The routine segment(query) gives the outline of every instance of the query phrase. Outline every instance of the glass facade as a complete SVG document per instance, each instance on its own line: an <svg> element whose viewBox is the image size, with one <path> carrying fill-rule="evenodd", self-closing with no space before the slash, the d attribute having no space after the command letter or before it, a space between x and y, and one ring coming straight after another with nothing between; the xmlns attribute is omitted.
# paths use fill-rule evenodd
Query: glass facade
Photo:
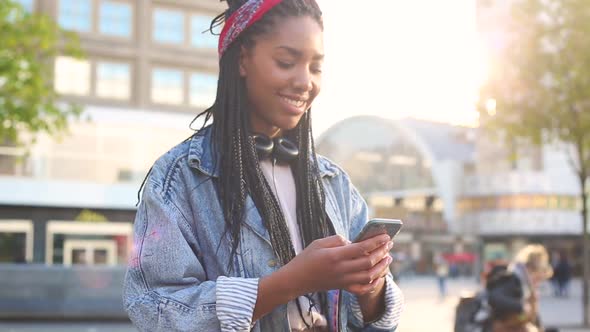
<svg viewBox="0 0 590 332"><path fill-rule="evenodd" d="M435 187L432 175L431 162L423 157L413 143L398 133L388 124L369 119L360 119L353 122L344 122L330 130L318 145L318 153L326 156L344 168L360 191L364 193L383 191L392 191L431 188ZM372 135L366 135L369 131Z"/></svg>
<svg viewBox="0 0 590 332"><path fill-rule="evenodd" d="M89 61L76 59L68 57L61 56L56 58L55 65L55 78L54 82L56 91L59 93L69 95L90 95L90 84L91 66Z"/></svg>
<svg viewBox="0 0 590 332"><path fill-rule="evenodd" d="M118 99L129 99L130 95L131 81L130 72L130 68L129 64L108 62L98 62L97 68L96 95L100 97Z"/></svg>
<svg viewBox="0 0 590 332"><path fill-rule="evenodd" d="M213 17L202 15L193 15L191 18L191 45L198 48L211 49L216 49L218 44L218 36L212 35L210 31L208 31Z"/></svg>
<svg viewBox="0 0 590 332"><path fill-rule="evenodd" d="M129 38L132 34L133 13L131 4L113 1L102 1L100 5L99 18L99 31L101 34L113 36Z"/></svg>
<svg viewBox="0 0 590 332"><path fill-rule="evenodd" d="M217 78L215 75L200 73L192 73L190 79L190 102L191 106L206 108L212 105L215 99L217 86Z"/></svg>
<svg viewBox="0 0 590 332"><path fill-rule="evenodd" d="M156 42L176 44L181 44L185 41L184 32L184 15L182 11L165 9L158 8L154 10L153 19L153 37Z"/></svg>
<svg viewBox="0 0 590 332"><path fill-rule="evenodd" d="M578 197L572 196L521 194L507 195L480 197L476 197L464 198L458 201L458 208L460 212L465 213L469 212L486 211L509 210L547 209L552 210L564 210L577 211L581 208L581 203Z"/></svg>
<svg viewBox="0 0 590 332"><path fill-rule="evenodd" d="M81 32L91 32L92 28L92 0L59 0L58 21L60 26L65 29Z"/></svg>
<svg viewBox="0 0 590 332"><path fill-rule="evenodd" d="M46 254L46 259L45 263L51 265L64 265L68 266L77 265L106 265L113 266L126 264L129 253L129 247L132 234L132 228L131 224L124 222L103 222L55 221L51 221L47 223L45 230L48 246Z"/></svg>
<svg viewBox="0 0 590 332"><path fill-rule="evenodd" d="M153 70L152 75L152 84L151 93L152 101L156 103L176 105L183 103L184 98L184 85L183 72L180 70L158 68Z"/></svg>
<svg viewBox="0 0 590 332"><path fill-rule="evenodd" d="M10 232L11 233L4 232L0 232L0 263L26 263L26 233Z"/></svg>

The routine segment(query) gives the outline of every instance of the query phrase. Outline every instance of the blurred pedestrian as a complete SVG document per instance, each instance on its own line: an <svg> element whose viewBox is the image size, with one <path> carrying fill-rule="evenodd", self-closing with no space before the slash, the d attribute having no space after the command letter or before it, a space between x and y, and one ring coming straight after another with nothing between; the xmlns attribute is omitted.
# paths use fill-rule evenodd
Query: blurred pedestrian
<svg viewBox="0 0 590 332"><path fill-rule="evenodd" d="M436 273L438 284L440 298L445 298L447 294L447 280L449 273L449 265L445 259L441 256L435 261L436 267Z"/></svg>
<svg viewBox="0 0 590 332"><path fill-rule="evenodd" d="M402 262L400 258L401 255L392 254L394 259L390 265L390 271L392 275L394 281L398 284L400 279L401 269Z"/></svg>
<svg viewBox="0 0 590 332"><path fill-rule="evenodd" d="M569 297L569 286L572 274L572 269L571 265L568 260L567 256L565 252L561 252L559 259L557 263L554 267L554 279L557 285L556 296L561 297Z"/></svg>
<svg viewBox="0 0 590 332"><path fill-rule="evenodd" d="M550 279L550 283L553 290L553 293L555 297L559 296L559 284L556 278L555 271L555 267L556 269L558 262L559 264L560 256L560 252L556 251L552 251L551 254L550 262L552 267L554 271L554 273Z"/></svg>
<svg viewBox="0 0 590 332"><path fill-rule="evenodd" d="M550 278L553 272L549 262L549 257L545 248L540 245L528 245L518 252L514 259L504 271L497 269L488 279L487 284L488 300L492 310L492 328L493 332L526 331L543 331L543 329L539 315L538 287L540 283Z"/></svg>

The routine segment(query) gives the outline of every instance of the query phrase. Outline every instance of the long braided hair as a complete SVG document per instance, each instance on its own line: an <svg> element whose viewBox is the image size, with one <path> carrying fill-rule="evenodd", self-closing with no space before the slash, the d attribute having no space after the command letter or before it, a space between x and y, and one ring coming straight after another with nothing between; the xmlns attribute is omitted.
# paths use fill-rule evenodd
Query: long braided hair
<svg viewBox="0 0 590 332"><path fill-rule="evenodd" d="M196 117L205 116L205 124L213 117L212 129L212 150L217 153L216 161L219 167L219 175L217 187L227 229L231 236L232 244L230 259L230 267L239 245L244 217L245 200L250 196L258 210L270 235L271 244L280 262L284 265L294 258L295 254L287 224L279 203L261 170L250 128L250 113L245 83L239 72L239 63L241 47L250 48L255 44L254 38L271 30L277 23L279 18L310 16L323 28L322 14L315 1L303 0L284 0L268 12L265 16L243 32L224 53L220 60L220 69L216 99L212 106ZM308 110L294 129L284 133L299 146L299 158L291 165L296 185L297 220L304 248L316 239L320 239L335 233L324 210L325 196L319 173L317 158L315 152L311 126L311 111ZM229 7L226 11L215 18L211 24L211 30L218 25L244 4L247 0L227 0ZM322 311L326 312L326 294L320 294Z"/></svg>

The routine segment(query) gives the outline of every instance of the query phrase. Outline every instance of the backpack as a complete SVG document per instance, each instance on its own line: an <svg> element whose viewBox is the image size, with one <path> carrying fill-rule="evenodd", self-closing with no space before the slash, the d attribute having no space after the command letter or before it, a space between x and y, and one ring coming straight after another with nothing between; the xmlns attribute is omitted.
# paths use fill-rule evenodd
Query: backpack
<svg viewBox="0 0 590 332"><path fill-rule="evenodd" d="M494 266L493 266L486 276L486 289L489 289L495 287L497 283L502 281L505 278L513 274L508 270L508 265L503 264L499 264Z"/></svg>
<svg viewBox="0 0 590 332"><path fill-rule="evenodd" d="M485 289L474 294L461 296L455 312L455 325L454 332L485 332L491 330L492 316L492 308L489 304L488 299L488 290L493 287L511 273L508 270L508 264L499 263L492 266L485 276Z"/></svg>
<svg viewBox="0 0 590 332"><path fill-rule="evenodd" d="M491 315L491 309L487 300L487 292L484 290L471 295L464 295L460 297L455 313L455 321L454 332L481 332L488 331Z"/></svg>

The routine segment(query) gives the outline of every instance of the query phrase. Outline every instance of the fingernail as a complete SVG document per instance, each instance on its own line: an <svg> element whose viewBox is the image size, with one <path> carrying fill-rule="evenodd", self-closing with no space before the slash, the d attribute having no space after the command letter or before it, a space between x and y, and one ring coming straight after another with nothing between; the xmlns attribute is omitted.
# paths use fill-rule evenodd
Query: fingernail
<svg viewBox="0 0 590 332"><path fill-rule="evenodd" d="M388 242L387 247L389 249L391 249L393 246L393 242Z"/></svg>
<svg viewBox="0 0 590 332"><path fill-rule="evenodd" d="M392 261L393 260L391 256L390 256L387 258L388 262L387 264L390 264Z"/></svg>

